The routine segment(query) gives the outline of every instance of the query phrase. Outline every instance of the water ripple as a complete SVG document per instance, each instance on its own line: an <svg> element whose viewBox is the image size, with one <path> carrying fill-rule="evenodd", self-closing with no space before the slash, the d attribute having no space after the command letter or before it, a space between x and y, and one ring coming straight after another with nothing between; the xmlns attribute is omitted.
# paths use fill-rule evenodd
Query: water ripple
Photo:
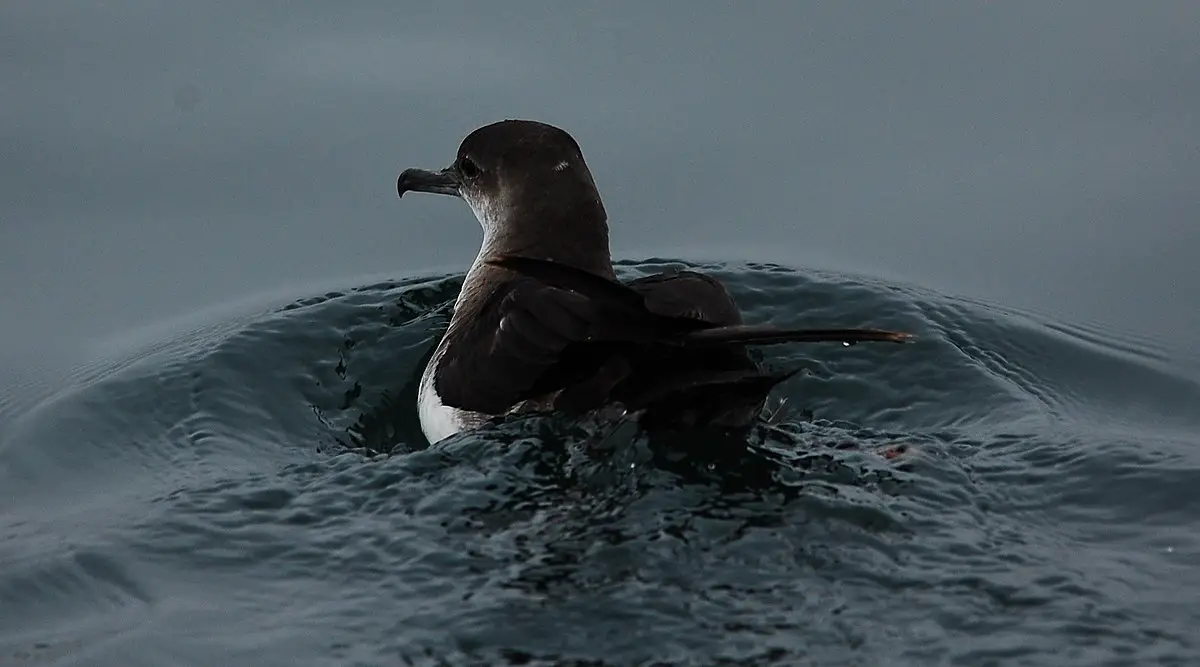
<svg viewBox="0 0 1200 667"><path fill-rule="evenodd" d="M871 279L768 265L703 265L730 283L749 320L792 326L879 326L913 330L920 339L910 346L778 346L762 353L771 365L805 364L807 372L781 389L782 408L741 449L704 442L649 442L632 428L538 417L511 420L429 446L420 433L414 409L416 378L447 318L461 275L419 277L321 293L239 318L203 324L80 370L71 385L12 417L0 432L1 525L0 656L15 664L162 664L196 659L241 664L785 665L802 664L1183 664L1200 656L1192 628L1200 618L1185 592L1200 586L1196 531L1200 388L1173 367L1168 353L1142 341ZM618 267L626 277L682 263L656 259Z"/></svg>

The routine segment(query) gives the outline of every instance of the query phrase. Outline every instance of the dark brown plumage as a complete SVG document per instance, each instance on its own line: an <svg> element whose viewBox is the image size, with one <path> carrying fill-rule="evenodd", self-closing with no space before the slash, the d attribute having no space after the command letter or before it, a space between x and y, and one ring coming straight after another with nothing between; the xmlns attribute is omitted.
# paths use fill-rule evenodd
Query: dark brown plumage
<svg viewBox="0 0 1200 667"><path fill-rule="evenodd" d="M583 412L616 403L641 414L641 425L652 429L697 427L743 429L756 419L770 390L796 370L765 371L747 353L747 345L824 341L908 341L908 334L875 330L786 330L766 325L746 325L730 292L715 278L695 271L670 271L620 284L611 266L606 212L576 141L560 129L532 121L505 121L480 128L463 140L453 165L437 172L409 168L397 180L398 193L421 191L460 196L470 205L485 231L479 256L467 274L451 323L424 373L419 400L422 426L431 442L513 410L548 409Z"/></svg>

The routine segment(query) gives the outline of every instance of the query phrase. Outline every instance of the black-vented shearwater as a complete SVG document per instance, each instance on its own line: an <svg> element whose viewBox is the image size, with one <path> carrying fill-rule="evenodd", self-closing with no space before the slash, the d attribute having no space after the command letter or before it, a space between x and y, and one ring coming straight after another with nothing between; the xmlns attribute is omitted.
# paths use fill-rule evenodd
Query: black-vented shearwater
<svg viewBox="0 0 1200 667"><path fill-rule="evenodd" d="M465 278L446 331L425 368L419 386L418 410L422 431L432 443L506 413L528 410L560 410L580 413L616 405L638 415L639 424L646 429L699 427L725 430L746 428L757 419L771 388L799 370L767 371L748 356L746 345L820 341L908 341L907 333L871 329L783 329L768 325L745 324L731 293L716 278L691 270L674 270L621 283L612 269L606 211L578 143L566 131L537 121L505 120L476 129L462 141L452 165L440 170L406 169L396 181L399 196L411 191L451 195L465 199L484 230L481 248Z"/></svg>

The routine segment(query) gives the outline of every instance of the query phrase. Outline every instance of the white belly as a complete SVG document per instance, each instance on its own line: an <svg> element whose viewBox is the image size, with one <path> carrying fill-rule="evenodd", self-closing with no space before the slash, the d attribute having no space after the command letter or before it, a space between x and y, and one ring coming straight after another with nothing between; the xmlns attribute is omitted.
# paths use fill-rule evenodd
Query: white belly
<svg viewBox="0 0 1200 667"><path fill-rule="evenodd" d="M476 421L473 414L457 408L444 405L434 386L434 372L443 352L440 343L423 372L418 391L418 411L420 424L423 432L430 443L435 443L468 428Z"/></svg>

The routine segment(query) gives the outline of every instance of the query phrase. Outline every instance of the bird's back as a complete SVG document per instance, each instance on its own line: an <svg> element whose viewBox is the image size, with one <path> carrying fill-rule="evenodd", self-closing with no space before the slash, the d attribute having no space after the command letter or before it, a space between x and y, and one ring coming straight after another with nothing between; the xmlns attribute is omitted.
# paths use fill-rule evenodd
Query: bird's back
<svg viewBox="0 0 1200 667"><path fill-rule="evenodd" d="M729 326L743 323L741 313L732 295L720 281L704 273L688 270L673 270L639 278L628 282L629 286L644 297L648 309L662 315L692 318L713 326Z"/></svg>
<svg viewBox="0 0 1200 667"><path fill-rule="evenodd" d="M759 414L770 390L792 373L765 373L749 354L744 344L730 343L717 346L662 345L638 349L631 354L631 370L627 379L613 390L611 399L646 410L641 423L648 428L688 428L707 425L728 428L744 428ZM627 285L644 297L647 309L659 315L695 319L712 328L741 325L743 321L738 305L724 284L710 275L690 270L673 270L632 280Z"/></svg>

